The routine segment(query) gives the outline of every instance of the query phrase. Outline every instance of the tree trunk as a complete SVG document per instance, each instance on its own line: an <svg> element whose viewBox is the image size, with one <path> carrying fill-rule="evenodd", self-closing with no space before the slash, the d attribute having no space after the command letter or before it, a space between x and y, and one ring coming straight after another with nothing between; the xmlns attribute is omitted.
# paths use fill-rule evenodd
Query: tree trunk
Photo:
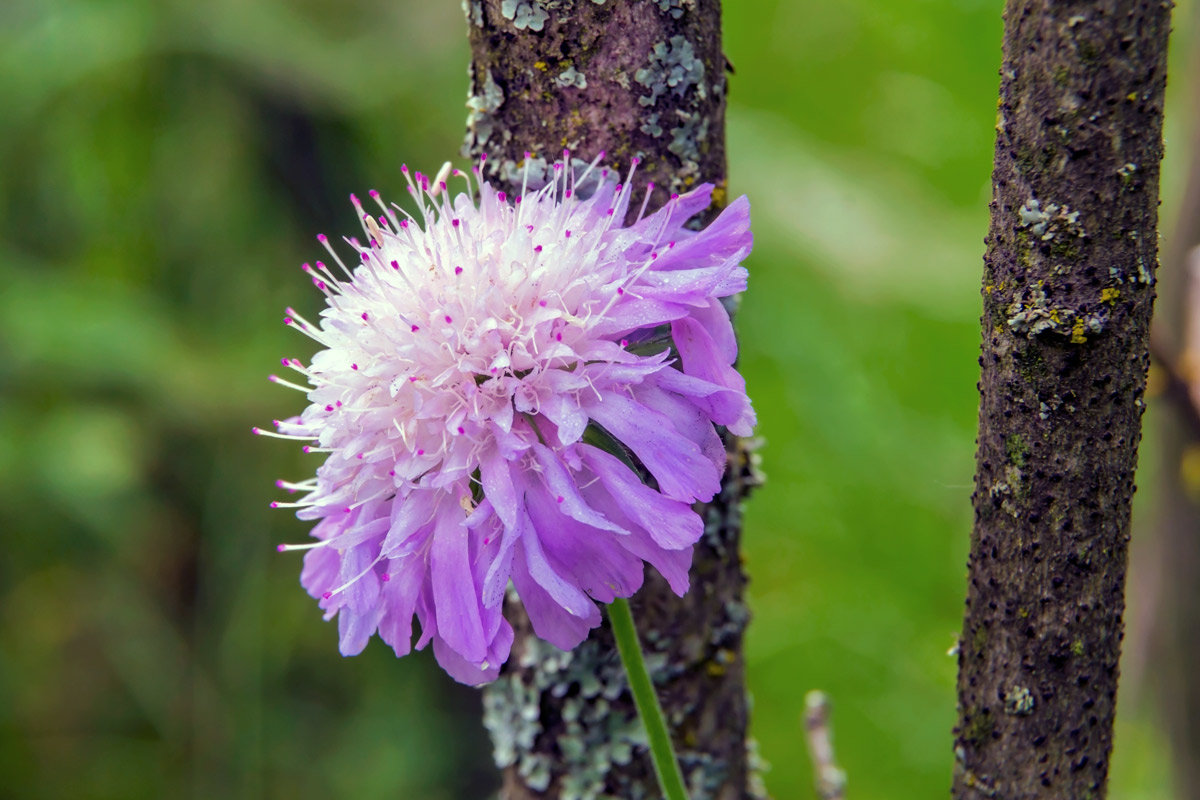
<svg viewBox="0 0 1200 800"><path fill-rule="evenodd" d="M980 423L967 607L960 645L954 795L958 798L1100 798L1105 796L1117 686L1131 502L1148 358L1148 334L1157 262L1158 181L1170 3L1146 0L1105 0L1101 2L1008 0L990 226L985 259Z"/></svg>
<svg viewBox="0 0 1200 800"><path fill-rule="evenodd" d="M486 153L488 178L519 191L526 153L531 153L530 183L566 149L586 163L605 150L604 163L626 169L634 156L640 159L636 181L656 184L650 207L705 180L717 186L707 222L725 201L724 97L726 64L721 49L719 0L654 0L606 3L601 0L470 0L465 4L473 53L466 152L471 155ZM730 465L722 493L703 510L707 531L696 551L689 594L678 599L654 572L631 605L693 799L755 797L747 761L747 706L741 643L748 614L741 596L745 582L738 554L741 500L756 477L744 443L730 439ZM506 671L484 693L485 719L504 778L502 797L651 798L660 794L611 634L605 625L574 651L565 654L535 638L521 612L509 609L518 634Z"/></svg>

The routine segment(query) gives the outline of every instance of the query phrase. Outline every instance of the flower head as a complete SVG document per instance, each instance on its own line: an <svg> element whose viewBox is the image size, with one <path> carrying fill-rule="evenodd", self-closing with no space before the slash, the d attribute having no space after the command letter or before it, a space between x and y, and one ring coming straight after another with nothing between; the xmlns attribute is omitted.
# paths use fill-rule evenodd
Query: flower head
<svg viewBox="0 0 1200 800"><path fill-rule="evenodd" d="M317 520L311 544L279 547L307 550L301 581L329 618L338 617L341 652L356 655L375 632L401 656L411 651L414 615L420 623L418 650L430 642L440 663L457 680L474 685L495 678L514 638L501 606L510 580L539 636L563 649L573 648L601 619L595 603L632 595L642 584L644 561L654 566L679 595L687 591L692 549L704 527L692 505L717 493L727 454L714 424L747 436L755 417L734 364L736 345L729 316L719 299L745 289L746 271L740 264L751 248L747 200L738 199L701 233L683 225L710 204L710 184L673 198L660 210L624 227L632 189L594 173L595 164L577 182L568 166L555 165L549 184L512 199L479 179L478 200L468 190L451 198L443 175L408 177L420 211L413 217L381 203L374 217L353 197L368 242L349 239L359 261L348 269L322 236L336 267L304 265L328 303L315 325L289 309L286 321L324 346L309 364L283 359L309 386L273 379L306 392L310 404L299 417L276 423L277 436L305 440L326 459L312 480L278 485L304 496L292 504L301 519ZM585 200L574 190L589 178L600 186Z"/></svg>

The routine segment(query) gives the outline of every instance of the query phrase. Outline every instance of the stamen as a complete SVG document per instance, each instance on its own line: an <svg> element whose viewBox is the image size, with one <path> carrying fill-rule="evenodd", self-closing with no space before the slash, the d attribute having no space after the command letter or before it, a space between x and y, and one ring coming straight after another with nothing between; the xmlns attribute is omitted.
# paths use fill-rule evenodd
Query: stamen
<svg viewBox="0 0 1200 800"><path fill-rule="evenodd" d="M276 548L277 552L287 552L313 549L330 545L335 539L329 539L311 543L295 544L289 544L285 543L279 544Z"/></svg>
<svg viewBox="0 0 1200 800"><path fill-rule="evenodd" d="M302 441L312 441L315 437L279 433L260 428L256 426L251 428L253 434L275 438Z"/></svg>
<svg viewBox="0 0 1200 800"><path fill-rule="evenodd" d="M268 376L268 380L279 385L299 391L305 394L312 391L312 387L301 386L281 378L273 374Z"/></svg>

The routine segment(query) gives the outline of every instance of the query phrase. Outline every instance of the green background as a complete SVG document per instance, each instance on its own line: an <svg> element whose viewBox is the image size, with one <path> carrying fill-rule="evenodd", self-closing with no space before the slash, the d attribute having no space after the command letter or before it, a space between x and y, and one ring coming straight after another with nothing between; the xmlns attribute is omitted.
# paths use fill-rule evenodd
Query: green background
<svg viewBox="0 0 1200 800"><path fill-rule="evenodd" d="M314 233L351 233L356 223L346 195L373 187L398 198L401 161L431 171L458 152L464 130L467 46L458 2L219 0L7 0L0 4L0 785L2 795L25 798L480 798L495 786L487 740L478 723L478 694L447 679L427 652L398 661L377 641L354 660L337 656L335 632L298 585L299 556L275 554L277 541L303 541L308 526L267 507L276 477L299 478L315 466L288 446L249 436L249 427L300 410L299 398L266 382L282 355L308 356L309 343L280 325L284 306L316 311L318 297L297 265L318 256ZM806 691L819 687L834 696L836 745L856 800L944 797L951 777L955 662L947 655L961 620L973 463L982 239L986 230L1001 28L999 1L747 0L726 3L726 50L733 65L728 125L732 192L751 196L756 244L741 320L744 372L759 411L766 484L747 506L745 548L755 617L746 647L755 726L770 791L780 799L812 796L800 720ZM1169 765L1144 669L1126 667L1111 797L1167 798ZM1170 112L1188 95L1189 40L1175 38ZM1184 155L1171 150L1164 171L1164 221L1172 220ZM1186 142L1184 114L1168 116L1168 138ZM1144 632L1134 625L1126 648L1137 659ZM1176 30L1191 30L1188 5L1176 13Z"/></svg>

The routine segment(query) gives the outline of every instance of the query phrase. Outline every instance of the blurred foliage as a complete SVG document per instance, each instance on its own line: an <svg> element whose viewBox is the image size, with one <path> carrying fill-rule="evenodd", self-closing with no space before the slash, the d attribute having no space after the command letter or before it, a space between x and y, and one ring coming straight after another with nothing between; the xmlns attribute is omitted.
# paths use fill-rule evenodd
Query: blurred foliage
<svg viewBox="0 0 1200 800"><path fill-rule="evenodd" d="M297 584L298 558L274 554L275 542L303 540L307 526L266 508L275 476L299 477L314 466L290 449L248 436L250 426L299 409L299 399L265 382L280 356L309 353L279 322L285 305L316 311L318 299L296 267L317 252L313 234L354 228L348 193L374 187L396 196L402 159L430 170L458 151L465 112L466 29L457 3L302 0L8 0L0 5L0 517L0 787L17 798L360 797L481 798L496 786L474 692L452 684L425 654L397 661L382 644L351 660L337 656L335 634ZM754 203L756 249L742 314L743 362L760 414L768 484L747 508L746 552L756 618L747 647L755 729L777 798L810 796L800 723L804 692L817 686L833 694L838 751L859 800L939 796L950 782L954 660L946 656L960 622L972 476L980 257L986 222L1001 25L999 0L946 2L746 0L726 8L726 48L733 64L729 132L733 188ZM1143 704L1126 702L1118 733L1113 798L1167 797L1162 739ZM1177 77L1188 53L1177 40L1172 55Z"/></svg>

